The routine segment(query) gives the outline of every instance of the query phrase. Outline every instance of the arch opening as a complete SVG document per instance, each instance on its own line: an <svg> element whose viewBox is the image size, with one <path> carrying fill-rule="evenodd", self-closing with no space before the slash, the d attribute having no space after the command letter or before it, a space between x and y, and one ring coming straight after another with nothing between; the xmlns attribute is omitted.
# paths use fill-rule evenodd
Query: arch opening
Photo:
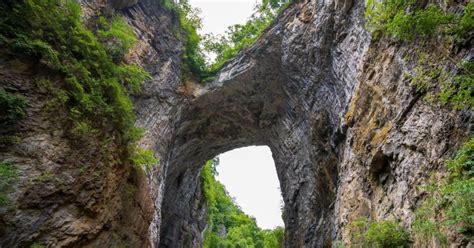
<svg viewBox="0 0 474 248"><path fill-rule="evenodd" d="M283 247L284 239L284 230L282 218L282 202L278 178L270 149L265 146L252 146L237 149L221 154L212 160L207 161L200 173L200 184L206 209L206 225L202 235L203 247L227 247L231 246L248 247ZM189 242L184 245L191 245Z"/></svg>
<svg viewBox="0 0 474 248"><path fill-rule="evenodd" d="M282 218L283 201L280 188L280 184L270 148L266 146L250 146L232 150L216 156L217 162L215 177L225 188L234 201L241 209L246 214L255 218L258 226L263 229L271 229L284 226Z"/></svg>
<svg viewBox="0 0 474 248"><path fill-rule="evenodd" d="M276 32L270 40L266 35L262 37L255 47L242 51L236 59L229 61L219 73L214 81L204 87L189 99L189 103L178 109L178 117L173 122L173 136L162 159L166 173L162 197L159 201L161 216L158 220L159 232L159 247L199 247L203 240L203 236L206 226L206 202L202 196L200 173L205 162L225 152L238 148L249 146L268 146L272 151L284 201L285 245L289 247L318 247L331 238L331 217L333 212L337 177L338 143L334 141L339 132L339 113L343 112L339 100L344 99L344 90L337 90L338 85L333 83L331 74L319 83L309 84L311 78L291 77L299 69L288 65L282 49L288 41L283 39L277 25L268 32Z"/></svg>

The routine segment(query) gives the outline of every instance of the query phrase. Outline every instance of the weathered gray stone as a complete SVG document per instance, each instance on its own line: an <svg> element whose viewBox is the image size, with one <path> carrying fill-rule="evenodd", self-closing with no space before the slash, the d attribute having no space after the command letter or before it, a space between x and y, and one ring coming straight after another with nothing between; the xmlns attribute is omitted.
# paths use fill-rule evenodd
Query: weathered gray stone
<svg viewBox="0 0 474 248"><path fill-rule="evenodd" d="M113 8L120 10L125 8L130 7L138 3L139 0L110 0L110 3Z"/></svg>

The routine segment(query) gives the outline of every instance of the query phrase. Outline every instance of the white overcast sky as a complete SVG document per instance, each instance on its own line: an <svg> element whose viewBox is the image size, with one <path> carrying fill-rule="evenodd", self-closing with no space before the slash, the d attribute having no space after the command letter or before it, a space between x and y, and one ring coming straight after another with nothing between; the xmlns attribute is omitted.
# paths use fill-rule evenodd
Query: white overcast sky
<svg viewBox="0 0 474 248"><path fill-rule="evenodd" d="M201 16L203 27L199 32L202 34L207 34L211 33L216 34L224 34L228 27L232 25L245 23L252 14L258 0L190 0L191 5L201 10ZM206 53L209 61L215 60L215 53Z"/></svg>
<svg viewBox="0 0 474 248"><path fill-rule="evenodd" d="M245 213L256 218L258 226L265 229L272 229L278 226L284 226L281 216L281 207L283 203L279 187L279 182L277 176L275 167L270 149L265 146L253 146L233 150L220 155L220 164L217 168L218 174L217 179L224 184L229 193Z"/></svg>
<svg viewBox="0 0 474 248"><path fill-rule="evenodd" d="M235 24L243 24L251 15L257 2L256 0L190 0L191 5L202 10L201 16L203 23L203 27L200 33L205 33L224 34L228 26Z"/></svg>
<svg viewBox="0 0 474 248"><path fill-rule="evenodd" d="M258 226L265 229L272 229L275 227L284 225L281 216L281 207L283 203L279 187L279 182L276 173L275 167L270 149L264 146L243 148L237 149L220 155L220 166L217 168L219 173L217 179L224 184L229 193L246 214L256 217ZM201 10L200 16L203 22L203 27L200 31L201 34L211 33L216 34L224 34L228 26L245 23L252 14L258 1L256 0L190 0L191 5Z"/></svg>

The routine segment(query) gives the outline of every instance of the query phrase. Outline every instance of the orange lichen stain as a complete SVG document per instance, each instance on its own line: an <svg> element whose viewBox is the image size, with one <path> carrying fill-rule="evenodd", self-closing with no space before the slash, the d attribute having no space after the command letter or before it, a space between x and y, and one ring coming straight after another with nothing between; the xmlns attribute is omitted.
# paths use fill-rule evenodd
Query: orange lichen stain
<svg viewBox="0 0 474 248"><path fill-rule="evenodd" d="M359 101L360 97L359 90L357 90L352 100L349 104L349 108L344 117L345 124L348 125L352 122L356 114L356 110L357 104L355 104Z"/></svg>
<svg viewBox="0 0 474 248"><path fill-rule="evenodd" d="M380 120L385 116L385 111L381 102L381 98L377 87L367 87L366 89L358 91L361 93L356 97L351 105L350 109L346 115L346 121L351 122L355 122L353 128L355 135L354 151L359 154L364 154L367 152L365 148L368 143L372 145L372 141L375 137L378 141L380 135L376 134L384 127L384 122Z"/></svg>
<svg viewBox="0 0 474 248"><path fill-rule="evenodd" d="M302 10L298 16L298 18L301 22L306 23L308 23L312 21L313 20L313 16L312 11L310 8L311 6L309 4L305 4Z"/></svg>
<svg viewBox="0 0 474 248"><path fill-rule="evenodd" d="M177 91L177 93L183 96L190 97L196 97L198 93L198 91L202 88L201 86L196 80L192 79L186 79L181 86L178 87L176 91Z"/></svg>
<svg viewBox="0 0 474 248"><path fill-rule="evenodd" d="M392 123L388 122L383 126L383 127L376 131L376 132L369 143L373 146L371 147L377 147L383 143L386 139L393 126Z"/></svg>
<svg viewBox="0 0 474 248"><path fill-rule="evenodd" d="M356 154L363 156L367 155L373 151L384 142L390 131L393 128L387 116L387 109L385 109L384 99L387 93L382 83L385 79L384 76L387 72L389 65L393 63L393 51L387 51L387 53L377 53L377 47L370 47L369 52L364 72L359 78L360 82L358 87L349 105L348 110L344 116L344 120L347 126L352 129L354 140L353 149ZM381 63L374 63L374 61L384 61Z"/></svg>

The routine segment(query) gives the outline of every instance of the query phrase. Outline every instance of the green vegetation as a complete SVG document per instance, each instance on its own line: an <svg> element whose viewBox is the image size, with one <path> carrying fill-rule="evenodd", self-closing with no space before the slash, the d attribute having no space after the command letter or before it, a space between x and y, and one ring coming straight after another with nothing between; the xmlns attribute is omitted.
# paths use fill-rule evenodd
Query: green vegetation
<svg viewBox="0 0 474 248"><path fill-rule="evenodd" d="M140 168L145 169L151 170L153 167L159 163L159 159L154 156L153 151L136 146L135 145L134 149L129 158L132 164Z"/></svg>
<svg viewBox="0 0 474 248"><path fill-rule="evenodd" d="M40 62L41 66L47 67L53 74L61 76L62 80L44 83L49 80L38 79L39 84L44 84L48 86L54 98L46 109L66 107L69 113L67 119L70 135L75 139L90 138L97 140L113 140L109 143L119 144L125 154L129 151L127 147L140 137L141 133L134 125L134 119L133 106L128 94L138 91L142 82L150 77L143 69L135 65L124 64L123 59L124 54L132 47L136 40L132 30L122 18L116 16L108 20L103 17L97 17L96 30L89 30L81 21L80 6L72 0L24 0L26 1L0 2L0 41L10 54L14 56ZM9 121L21 117L25 106L25 102L14 98L6 98L2 90L0 96L2 103L9 99L17 105L7 116Z"/></svg>
<svg viewBox="0 0 474 248"><path fill-rule="evenodd" d="M415 243L424 246L430 246L433 242L438 243L442 247L448 247L448 240L445 234L441 231L444 226L443 223L434 220L435 211L439 211L439 203L437 198L433 197L428 197L430 198L425 199L422 206L418 207L415 213L415 219L412 224L412 230L414 235ZM438 194L435 187L437 185L432 185L430 192L432 194Z"/></svg>
<svg viewBox="0 0 474 248"><path fill-rule="evenodd" d="M284 228L277 228L274 230L262 230L256 225L256 221L242 212L239 208L233 201L226 191L223 185L215 179L215 167L218 163L209 160L201 171L201 184L203 193L207 202L208 212L208 224L204 237L204 247L209 248L245 248L250 247L273 248L279 248L283 247L284 232Z"/></svg>
<svg viewBox="0 0 474 248"><path fill-rule="evenodd" d="M229 27L225 36L215 36L211 35L207 36L204 43L205 52L211 52L216 54L216 59L212 64L208 65L208 69L211 74L215 74L228 60L236 56L241 50L250 46L259 38L262 33L273 21L278 13L282 12L287 7L291 1L289 0L265 0L261 5L257 7L257 10L244 25L238 24Z"/></svg>
<svg viewBox="0 0 474 248"><path fill-rule="evenodd" d="M446 65L438 62L444 58L434 58L435 55L429 55L424 52L418 52L417 55L418 56L417 65L411 73L406 73L406 75L410 80L412 85L417 88L418 91L426 92L426 99L433 103L437 101L444 105L451 106L453 109L460 110L465 108L474 109L474 99L472 95L474 88L474 62L462 61L458 64L458 72L455 74L445 70ZM439 87L439 91L435 90Z"/></svg>
<svg viewBox="0 0 474 248"><path fill-rule="evenodd" d="M456 35L457 39L466 39L474 29L474 2L470 1L466 6L464 9L464 13L458 20L457 24L453 29L455 35Z"/></svg>
<svg viewBox="0 0 474 248"><path fill-rule="evenodd" d="M474 137L472 137L457 153L454 159L446 161L446 165L449 173L447 177L443 180L433 179L432 183L424 188L430 194L417 209L415 213L415 217L411 227L411 235L416 247L430 247L436 244L440 247L448 247L447 231L454 228L456 232L463 235L471 241L474 237ZM350 247L407 247L412 243L409 232L402 228L397 222L389 221L371 222L364 218L360 218L351 222L348 226L349 233Z"/></svg>
<svg viewBox="0 0 474 248"><path fill-rule="evenodd" d="M203 52L200 46L200 43L202 39L198 33L198 31L201 27L201 20L198 16L197 10L191 7L187 0L181 1L177 4L172 0L163 0L164 7L173 12L178 16L181 28L181 32L178 34L180 38L184 39L185 43L185 51L183 55L183 75L185 78L192 77L196 77L198 81L207 76L207 71L205 65L205 61Z"/></svg>
<svg viewBox="0 0 474 248"><path fill-rule="evenodd" d="M105 47L109 55L116 61L120 62L128 50L134 45L137 40L131 28L122 18L118 17L114 17L110 24L107 19L102 16L99 16L99 22L100 28L97 32L99 39L104 43L109 45Z"/></svg>
<svg viewBox="0 0 474 248"><path fill-rule="evenodd" d="M454 225L458 226L458 231L462 233L470 233L472 236L474 232L474 138L471 138L458 152L455 158L447 162L448 170L450 174L445 185L441 190L443 197L446 201L446 221L448 225Z"/></svg>
<svg viewBox="0 0 474 248"><path fill-rule="evenodd" d="M25 97L19 95L13 94L7 92L0 88L0 147L7 146L18 142L19 138L15 133L15 124L26 116L26 109L29 105Z"/></svg>
<svg viewBox="0 0 474 248"><path fill-rule="evenodd" d="M340 240L337 240L333 241L332 247L335 248L345 248L346 246L344 242Z"/></svg>
<svg viewBox="0 0 474 248"><path fill-rule="evenodd" d="M360 247L377 248L408 247L411 242L409 233L395 221L384 220L382 221L372 222L365 218L359 218L350 223L349 227L350 235L350 247Z"/></svg>
<svg viewBox="0 0 474 248"><path fill-rule="evenodd" d="M410 243L410 237L408 232L396 222L392 221L381 221L377 222L371 223L366 233L365 234L365 238L370 247L408 247Z"/></svg>
<svg viewBox="0 0 474 248"><path fill-rule="evenodd" d="M46 183L45 182L53 180L55 178L55 174L51 171L49 170L45 170L47 171L43 171L37 178L38 181L42 183Z"/></svg>
<svg viewBox="0 0 474 248"><path fill-rule="evenodd" d="M472 30L474 26L474 2L471 2L466 5L463 15L458 15L444 11L439 6L431 4L427 5L415 0L387 0L383 1L369 0L367 4L365 15L368 29L373 32L376 36L386 33L400 40L412 40L416 38L424 38L442 34L453 35L460 39L467 38L468 30Z"/></svg>
<svg viewBox="0 0 474 248"><path fill-rule="evenodd" d="M0 121L2 128L6 127L6 126L15 124L15 123L23 118L26 114L26 108L28 107L28 103L26 99L22 96L12 94L8 93L1 89L0 90Z"/></svg>
<svg viewBox="0 0 474 248"><path fill-rule="evenodd" d="M29 247L32 248L44 248L44 246L38 243L34 243Z"/></svg>
<svg viewBox="0 0 474 248"><path fill-rule="evenodd" d="M13 184L18 180L18 176L17 169L13 164L9 163L1 162L0 165L0 206L4 206L4 205L8 204L8 200L7 195L12 189Z"/></svg>
<svg viewBox="0 0 474 248"><path fill-rule="evenodd" d="M442 244L447 245L446 237L443 233L443 228L455 227L458 233L464 234L471 239L474 237L474 136L457 152L457 156L453 159L446 162L449 174L445 180L434 180L433 183L426 188L430 195L417 210L413 228L417 235L420 242L430 242L430 240L434 240ZM445 214L440 215L441 212Z"/></svg>
<svg viewBox="0 0 474 248"><path fill-rule="evenodd" d="M430 247L435 243L441 247L448 247L448 240L446 235L446 231L454 227L456 231L471 240L474 236L474 136L457 152L455 158L446 162L449 174L444 180L434 179L432 183L425 188L430 195L424 201L422 205L418 207L415 213L415 218L411 227L411 236L413 237L416 247ZM348 225L349 231L350 247L408 247L411 242L409 233L396 222L390 221L371 222L364 218L360 218L353 221Z"/></svg>
<svg viewBox="0 0 474 248"><path fill-rule="evenodd" d="M474 2L471 1L464 6L464 11L459 14L447 12L436 5L423 3L413 0L388 0L382 1L368 0L365 15L368 28L377 39L386 34L398 40L413 42L417 41L421 43L420 48L429 41L437 45L436 53L432 48L425 52L419 52L413 56L418 58L418 65L413 72L408 74L412 80L412 84L419 90L427 92L427 99L433 102L438 101L442 104L451 106L458 110L465 108L474 109L473 93L474 89L474 63L470 61L456 61L443 52L450 50L454 43L469 42L474 28ZM446 61L455 65L456 69L452 72L446 71L449 67L440 61Z"/></svg>
<svg viewBox="0 0 474 248"><path fill-rule="evenodd" d="M201 28L201 21L197 14L196 10L191 7L187 1L181 1L177 4L170 0L163 0L164 7L176 13L179 18L182 30L182 34L185 39L185 52L183 56L183 74L185 78L193 77L202 82L206 82L212 80L214 75L221 69L225 62L234 57L243 49L253 44L261 34L271 23L279 12L288 6L291 0L264 0L262 4L258 6L256 11L248 21L242 25L238 24L230 27L225 36L219 36L207 35L203 38L198 34L197 30ZM216 60L211 63L207 63L204 56L205 52L216 54Z"/></svg>
<svg viewBox="0 0 474 248"><path fill-rule="evenodd" d="M42 63L64 76L64 85L60 85L61 89L65 90L67 98L66 103L70 111L70 119L75 123L74 128L81 130L95 129L100 130L107 130L106 126L113 126L120 130L124 138L129 131L133 129L134 118L131 101L128 96L129 91L127 87L137 88L137 82L144 78L146 73L137 66L117 64L111 60L111 55L107 53L104 44L100 43L92 31L88 30L81 22L79 5L72 1L62 0L27 0L10 7L5 3L0 4L2 19L0 26L1 34L5 39L7 46L15 52L38 59ZM119 41L117 46L122 48L131 46L130 30L117 31L125 24L115 17L110 29L104 31L98 30L105 37L113 37Z"/></svg>
<svg viewBox="0 0 474 248"><path fill-rule="evenodd" d="M441 91L439 95L440 102L445 105L451 105L455 109L459 110L465 108L474 109L474 99L473 95L474 89L474 62L468 61L461 61L458 67L459 71L454 77L452 81L445 81L441 85Z"/></svg>

